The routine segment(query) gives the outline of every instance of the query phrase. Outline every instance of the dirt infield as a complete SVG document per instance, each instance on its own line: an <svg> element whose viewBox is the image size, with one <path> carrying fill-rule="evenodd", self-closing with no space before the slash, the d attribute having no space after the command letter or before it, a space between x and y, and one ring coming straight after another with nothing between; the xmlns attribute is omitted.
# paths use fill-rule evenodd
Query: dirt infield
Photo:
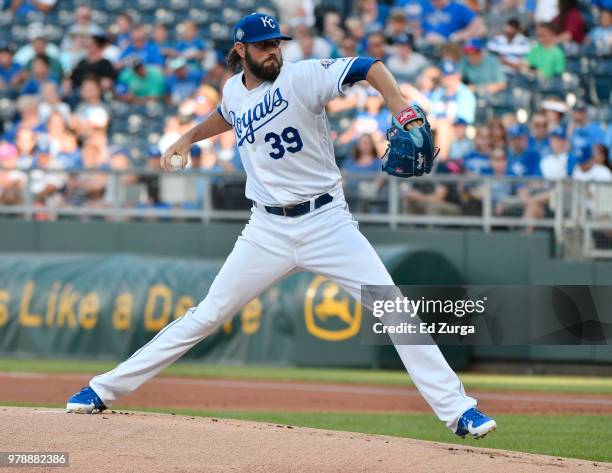
<svg viewBox="0 0 612 473"><path fill-rule="evenodd" d="M120 400L114 407L123 409L152 407L191 408L205 410L227 409L240 410L391 412L432 412L415 389L410 387L375 386L317 383L266 381L250 381L165 377L160 377L152 380L130 395ZM612 401L611 397L579 394L490 392L469 391L479 399L479 406L486 411L501 413L547 414L551 413L612 415ZM62 404L69 396L88 383L90 376L72 375L17 373L0 373L0 404L27 403Z"/></svg>
<svg viewBox="0 0 612 473"><path fill-rule="evenodd" d="M482 449L383 436L228 420L146 413L112 413L90 416L64 413L61 409L35 408L0 408L0 435L3 451L43 451L68 452L70 467L66 470L55 468L7 468L2 471L139 472L304 472L379 472L445 473L451 471L459 473L522 472L554 473L612 472L612 465L490 449Z"/></svg>

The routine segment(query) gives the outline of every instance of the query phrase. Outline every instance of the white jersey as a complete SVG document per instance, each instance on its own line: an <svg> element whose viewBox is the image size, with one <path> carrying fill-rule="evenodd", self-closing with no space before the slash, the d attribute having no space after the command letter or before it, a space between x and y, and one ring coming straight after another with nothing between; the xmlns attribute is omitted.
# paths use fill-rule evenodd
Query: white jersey
<svg viewBox="0 0 612 473"><path fill-rule="evenodd" d="M242 163L247 175L245 197L265 205L288 206L300 203L328 192L341 192L341 175L336 163L325 107L330 100L344 93L347 87L343 82L352 64L358 58L307 60L294 63L284 63L274 83L267 81L249 91L243 83L243 72L229 79L224 86L222 101L218 110L225 120L233 126Z"/></svg>

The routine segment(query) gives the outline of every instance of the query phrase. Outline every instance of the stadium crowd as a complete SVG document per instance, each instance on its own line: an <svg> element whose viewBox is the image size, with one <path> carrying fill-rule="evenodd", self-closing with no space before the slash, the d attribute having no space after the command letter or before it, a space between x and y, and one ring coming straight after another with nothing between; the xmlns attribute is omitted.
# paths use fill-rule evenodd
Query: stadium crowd
<svg viewBox="0 0 612 473"><path fill-rule="evenodd" d="M349 9L304 1L276 1L282 29L295 39L282 45L284 61L365 55L381 59L396 76L405 98L427 110L440 152L435 175L537 177L541 181L521 186L505 180L495 181L491 189L494 214L538 218L549 213L550 180L566 179L612 181L612 115L611 111L612 63L612 0L599 0L588 3L566 0L396 0L392 2L357 0ZM24 201L25 170L31 169L30 190L35 204L49 206L71 205L108 206L117 193L118 183L99 171L140 169L159 170L160 151L217 107L224 82L231 74L224 65L228 42L211 40L212 25L188 18L175 24L167 20L142 24L128 10L105 16L105 22L96 22L96 10L87 5L75 5L69 24L53 42L48 33L51 14L64 3L51 0L4 0L2 14L27 25L27 41L0 43L0 205L20 204ZM344 172L370 174L370 179L346 181L347 196L360 210L376 212L385 206L385 183L378 173L386 145L385 133L392 119L380 96L365 83L357 84L327 106L339 165ZM479 185L411 180L401 184L403 212L457 214L480 212L483 191ZM192 168L230 172L242 170L233 134L227 133L192 147ZM142 184L147 191L133 198L133 205L166 207L157 176L135 176L122 175L123 185ZM207 194L201 181L189 205L201 206ZM218 203L229 179L217 178L212 182ZM241 206L240 199L229 200L221 206Z"/></svg>

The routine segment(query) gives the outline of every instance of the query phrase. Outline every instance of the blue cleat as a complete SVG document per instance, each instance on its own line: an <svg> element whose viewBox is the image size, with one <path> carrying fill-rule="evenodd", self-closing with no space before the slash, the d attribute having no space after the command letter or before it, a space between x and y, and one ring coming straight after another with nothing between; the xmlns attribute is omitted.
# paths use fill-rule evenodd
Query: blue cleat
<svg viewBox="0 0 612 473"><path fill-rule="evenodd" d="M459 418L457 430L456 430L455 434L463 438L471 433L474 439L479 439L485 437L490 432L496 429L497 426L495 421L490 417L475 408L470 408Z"/></svg>
<svg viewBox="0 0 612 473"><path fill-rule="evenodd" d="M92 388L88 387L84 387L68 399L66 407L66 412L70 413L75 412L73 413L93 414L101 412L107 408L102 401Z"/></svg>

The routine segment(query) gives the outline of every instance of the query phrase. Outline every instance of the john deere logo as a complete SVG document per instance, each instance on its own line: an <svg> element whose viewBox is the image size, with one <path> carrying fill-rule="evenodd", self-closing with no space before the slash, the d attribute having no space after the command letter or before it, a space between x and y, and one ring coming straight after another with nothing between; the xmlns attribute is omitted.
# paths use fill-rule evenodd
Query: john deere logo
<svg viewBox="0 0 612 473"><path fill-rule="evenodd" d="M359 332L362 318L362 309L360 304L354 301L335 283L322 276L316 276L306 292L304 313L306 328L310 334L320 339L330 341L339 341L348 339L354 336Z"/></svg>

